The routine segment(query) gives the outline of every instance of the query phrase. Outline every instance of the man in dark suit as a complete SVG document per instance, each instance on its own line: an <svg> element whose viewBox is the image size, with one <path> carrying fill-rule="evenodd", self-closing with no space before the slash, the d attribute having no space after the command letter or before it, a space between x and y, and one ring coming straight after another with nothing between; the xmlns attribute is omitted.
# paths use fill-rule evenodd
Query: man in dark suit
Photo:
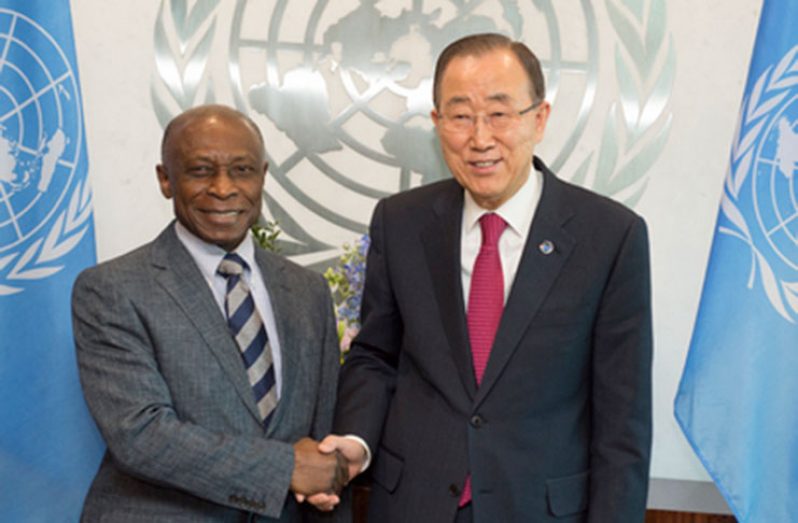
<svg viewBox="0 0 798 523"><path fill-rule="evenodd" d="M543 136L550 110L539 63L528 47L499 35L487 34L463 38L446 48L436 64L433 118L445 159L454 178L381 200L373 214L360 332L342 369L333 432L319 447L326 452L338 448L351 459L351 476L367 468L371 473L370 520L382 522L549 522L634 523L644 519L650 454L652 337L647 233L643 220L620 204L559 180L532 152ZM333 497L318 494L309 500L322 505Z"/></svg>
<svg viewBox="0 0 798 523"><path fill-rule="evenodd" d="M322 277L255 246L248 231L259 216L266 165L263 138L254 123L242 114L224 106L202 106L179 115L167 126L162 143L162 164L156 168L162 195L173 200L176 219L151 243L80 274L73 291L73 319L81 381L87 402L109 448L84 503L84 521L302 521L305 515L322 516L315 508L295 503L295 494L334 490L345 480L345 466L332 455L319 454L315 440L330 432L338 371L338 346L329 291Z"/></svg>

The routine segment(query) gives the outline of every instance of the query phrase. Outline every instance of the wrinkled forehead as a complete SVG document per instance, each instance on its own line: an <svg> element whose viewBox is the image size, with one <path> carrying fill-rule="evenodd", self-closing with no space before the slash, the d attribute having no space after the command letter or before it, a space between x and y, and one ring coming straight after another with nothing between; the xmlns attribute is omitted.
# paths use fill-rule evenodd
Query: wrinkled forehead
<svg viewBox="0 0 798 523"><path fill-rule="evenodd" d="M456 57L447 67L441 80L440 91L440 107L444 109L455 106L497 104L510 105L520 103L526 103L531 95L531 87L529 79L520 63L512 54L496 52L479 55L471 55Z"/></svg>

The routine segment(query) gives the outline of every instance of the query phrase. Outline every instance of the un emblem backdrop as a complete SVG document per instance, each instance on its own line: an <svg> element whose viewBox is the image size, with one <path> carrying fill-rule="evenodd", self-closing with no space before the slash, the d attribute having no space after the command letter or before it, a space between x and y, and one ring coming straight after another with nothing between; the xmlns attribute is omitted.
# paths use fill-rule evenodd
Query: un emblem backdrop
<svg viewBox="0 0 798 523"><path fill-rule="evenodd" d="M255 118L265 131L270 166L265 197L265 213L280 223L283 252L306 264L323 266L343 243L365 232L374 205L379 198L448 176L430 120L432 77L436 57L447 44L463 35L481 32L500 32L526 43L539 55L547 78L547 97L555 108L540 154L559 175L634 206L645 192L648 171L663 149L670 131L671 115L669 104L675 60L664 0L621 0L560 2L540 0L459 0L329 1L241 0L234 2L163 0L154 32L156 54L152 90L153 107L162 126L182 109L212 101L231 104ZM608 17L610 24L598 24L597 16Z"/></svg>

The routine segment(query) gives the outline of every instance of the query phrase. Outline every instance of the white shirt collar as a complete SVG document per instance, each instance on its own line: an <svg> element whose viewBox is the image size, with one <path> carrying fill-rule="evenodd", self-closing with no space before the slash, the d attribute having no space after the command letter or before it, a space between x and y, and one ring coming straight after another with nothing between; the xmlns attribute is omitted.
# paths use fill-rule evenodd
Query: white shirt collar
<svg viewBox="0 0 798 523"><path fill-rule="evenodd" d="M529 230L543 184L542 173L531 167L530 174L525 182L513 196L494 211L487 210L479 206L469 192L464 189L463 223L468 231L478 226L478 222L482 215L490 212L494 212L503 218L510 228L525 239Z"/></svg>
<svg viewBox="0 0 798 523"><path fill-rule="evenodd" d="M178 238L188 251L197 264L203 274L209 281L213 279L220 262L227 252L217 245L206 242L191 232L183 225L179 221L175 221L175 231ZM247 263L250 269L255 266L255 253L253 240L251 235L247 234L240 244L233 250Z"/></svg>

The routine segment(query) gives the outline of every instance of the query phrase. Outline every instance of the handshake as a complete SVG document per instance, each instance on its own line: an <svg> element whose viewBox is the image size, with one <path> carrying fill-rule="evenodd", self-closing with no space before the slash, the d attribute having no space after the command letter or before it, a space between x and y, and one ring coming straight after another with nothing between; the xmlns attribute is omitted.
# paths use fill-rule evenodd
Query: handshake
<svg viewBox="0 0 798 523"><path fill-rule="evenodd" d="M330 434L320 442L307 437L301 439L294 444L295 463L291 479L290 488L299 503L306 501L323 511L330 511L340 502L339 493L361 470L366 458L366 450L357 440Z"/></svg>

